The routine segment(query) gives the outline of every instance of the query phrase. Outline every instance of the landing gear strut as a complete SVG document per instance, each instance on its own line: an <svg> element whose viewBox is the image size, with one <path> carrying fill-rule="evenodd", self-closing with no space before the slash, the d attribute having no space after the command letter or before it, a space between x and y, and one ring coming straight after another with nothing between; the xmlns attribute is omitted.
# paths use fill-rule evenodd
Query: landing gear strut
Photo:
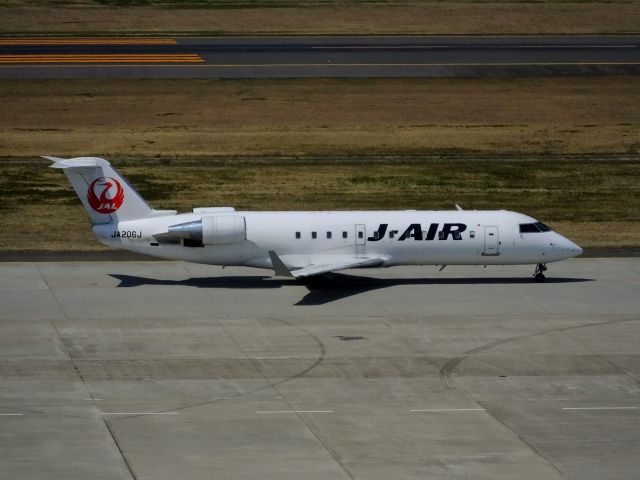
<svg viewBox="0 0 640 480"><path fill-rule="evenodd" d="M534 278L536 282L540 283L544 282L546 278L543 272L544 272L548 269L547 268L546 264L538 264L535 269L534 274Z"/></svg>

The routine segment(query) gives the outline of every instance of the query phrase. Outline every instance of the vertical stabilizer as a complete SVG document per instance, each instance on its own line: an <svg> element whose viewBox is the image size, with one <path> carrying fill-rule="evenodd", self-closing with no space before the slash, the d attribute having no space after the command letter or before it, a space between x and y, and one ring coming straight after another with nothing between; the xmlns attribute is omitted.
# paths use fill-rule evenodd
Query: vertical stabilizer
<svg viewBox="0 0 640 480"><path fill-rule="evenodd" d="M138 193L111 165L107 160L95 157L83 157L67 159L52 157L42 157L54 162L50 167L62 169L68 178L90 217L92 224L99 224L144 218L150 216L154 212Z"/></svg>

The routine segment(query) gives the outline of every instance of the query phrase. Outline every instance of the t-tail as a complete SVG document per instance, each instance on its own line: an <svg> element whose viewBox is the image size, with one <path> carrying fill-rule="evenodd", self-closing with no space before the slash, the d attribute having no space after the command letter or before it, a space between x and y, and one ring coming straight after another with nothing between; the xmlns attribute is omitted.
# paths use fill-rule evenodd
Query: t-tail
<svg viewBox="0 0 640 480"><path fill-rule="evenodd" d="M81 157L68 159L46 156L42 157L54 162L50 167L62 169L66 175L90 217L92 224L96 225L141 219L164 214L168 212L153 210L140 195L107 160L95 157Z"/></svg>

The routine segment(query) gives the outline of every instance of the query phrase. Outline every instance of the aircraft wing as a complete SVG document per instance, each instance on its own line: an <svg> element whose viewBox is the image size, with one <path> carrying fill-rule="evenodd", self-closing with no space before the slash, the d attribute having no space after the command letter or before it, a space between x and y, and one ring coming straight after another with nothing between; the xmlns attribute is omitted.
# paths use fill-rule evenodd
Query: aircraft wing
<svg viewBox="0 0 640 480"><path fill-rule="evenodd" d="M285 267L282 261L275 252L269 252L275 270L277 275L285 275L292 276L296 278L301 278L319 275L331 272L352 268L373 267L382 266L386 260L382 257L356 258L341 261L313 264L308 265L302 268L291 270Z"/></svg>

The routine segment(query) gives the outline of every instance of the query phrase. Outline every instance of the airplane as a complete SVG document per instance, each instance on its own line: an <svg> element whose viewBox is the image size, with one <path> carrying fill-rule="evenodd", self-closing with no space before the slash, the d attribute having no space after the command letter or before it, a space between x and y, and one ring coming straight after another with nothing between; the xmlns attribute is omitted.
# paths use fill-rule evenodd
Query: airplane
<svg viewBox="0 0 640 480"><path fill-rule="evenodd" d="M456 209L448 211L237 211L231 207L196 208L187 213L152 209L140 195L107 160L95 157L61 158L44 156L53 163L50 167L63 170L90 217L94 234L102 244L166 259L225 266L245 266L274 270L275 275L300 279L330 274L338 270L405 265L437 265L441 270L450 265L535 265L534 280L544 283L547 264L580 255L583 251L579 246L530 216L506 210L481 211Z"/></svg>

